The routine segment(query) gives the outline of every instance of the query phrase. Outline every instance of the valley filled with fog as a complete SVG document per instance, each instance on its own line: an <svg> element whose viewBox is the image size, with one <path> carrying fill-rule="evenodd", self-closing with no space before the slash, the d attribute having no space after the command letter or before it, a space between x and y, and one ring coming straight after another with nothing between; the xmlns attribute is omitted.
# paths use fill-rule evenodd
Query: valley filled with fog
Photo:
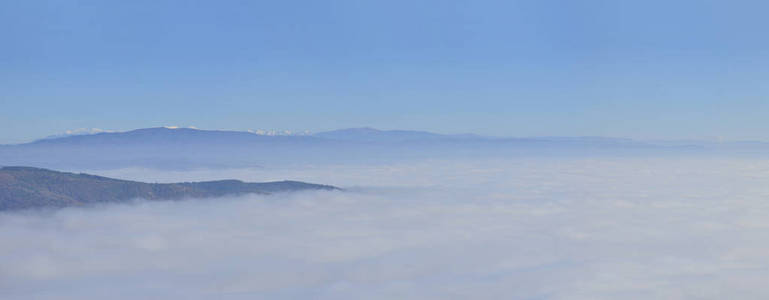
<svg viewBox="0 0 769 300"><path fill-rule="evenodd" d="M769 160L757 158L695 157L521 157L506 159L426 159L377 163L313 164L231 169L158 170L135 167L117 169L77 170L103 176L149 182L173 182L230 179L259 182L288 179L336 185L345 191L320 191L161 202L147 201L55 210L0 212L0 294L5 299L513 299L765 299L769 294L764 280L769 276L769 201Z"/></svg>
<svg viewBox="0 0 769 300"><path fill-rule="evenodd" d="M769 39L762 37L769 26L769 1L482 1L113 1L20 1L0 1L0 248L0 300L650 300L769 300Z"/></svg>

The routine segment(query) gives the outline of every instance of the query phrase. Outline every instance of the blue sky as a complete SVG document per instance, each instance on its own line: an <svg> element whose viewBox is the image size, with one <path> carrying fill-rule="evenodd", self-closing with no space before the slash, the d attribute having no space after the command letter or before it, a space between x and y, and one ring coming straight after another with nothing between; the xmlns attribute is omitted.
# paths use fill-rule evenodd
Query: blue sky
<svg viewBox="0 0 769 300"><path fill-rule="evenodd" d="M4 1L0 2L0 143L20 142L85 126L120 130L167 125L194 126L211 129L276 129L317 131L347 127L371 126L386 129L418 129L449 133L470 132L503 136L588 135L645 138L712 138L769 140L769 41L766 37L768 1L283 1Z"/></svg>

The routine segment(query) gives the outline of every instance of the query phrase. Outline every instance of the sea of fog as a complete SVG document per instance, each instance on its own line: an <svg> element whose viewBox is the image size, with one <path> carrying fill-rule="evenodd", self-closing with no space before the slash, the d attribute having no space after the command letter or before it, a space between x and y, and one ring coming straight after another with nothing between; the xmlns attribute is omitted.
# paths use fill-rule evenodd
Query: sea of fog
<svg viewBox="0 0 769 300"><path fill-rule="evenodd" d="M99 170L94 174L152 182L173 182L234 178L248 181L297 180L341 186L347 190L199 200L133 203L44 211L5 212L0 214L0 299L642 299L769 299L769 160L716 158L679 159L669 158L515 159L503 160L424 161L373 165L320 165L274 169L266 168L219 170L165 171L141 169Z"/></svg>

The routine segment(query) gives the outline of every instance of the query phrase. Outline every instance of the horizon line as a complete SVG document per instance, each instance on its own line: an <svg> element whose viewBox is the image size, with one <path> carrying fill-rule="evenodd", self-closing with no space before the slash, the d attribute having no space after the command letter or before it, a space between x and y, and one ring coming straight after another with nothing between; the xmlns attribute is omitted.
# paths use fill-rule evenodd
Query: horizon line
<svg viewBox="0 0 769 300"><path fill-rule="evenodd" d="M769 143L769 141L754 139L750 139L730 140L719 137L709 138L640 138L593 135L551 135L529 136L504 136L486 135L466 132L464 133L441 133L424 130L408 129L381 129L369 126L351 127L315 132L308 130L299 131L272 129L204 129L193 126L163 125L165 126L135 128L127 130L118 130L95 128L81 128L66 130L62 133L55 134L16 143L0 143L3 146L26 144L44 140L65 138L79 136L84 136L104 134L115 134L126 133L141 130L156 129L179 130L191 130L215 132L232 132L245 133L263 136L293 136L297 137L306 136L317 136L318 134L338 131L351 130L370 130L378 132L413 132L440 135L449 137L454 136L475 136L480 138L497 139L565 139L592 138L626 140L641 142L698 142L721 143Z"/></svg>

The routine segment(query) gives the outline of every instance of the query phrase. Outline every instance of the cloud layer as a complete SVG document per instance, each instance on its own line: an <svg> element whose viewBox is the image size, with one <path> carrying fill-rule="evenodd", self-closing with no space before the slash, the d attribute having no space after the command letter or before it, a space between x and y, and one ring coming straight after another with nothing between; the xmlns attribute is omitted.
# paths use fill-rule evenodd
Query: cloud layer
<svg viewBox="0 0 769 300"><path fill-rule="evenodd" d="M542 159L454 161L425 161L411 164L329 166L271 170L263 169L175 172L164 172L135 169L100 171L104 175L151 181L168 181L234 178L257 181L289 178L349 187L347 192L322 192L170 202L146 202L45 212L0 213L0 295L4 299L413 299L761 299L769 296L764 280L769 276L769 184L769 160L707 159L656 159Z"/></svg>

